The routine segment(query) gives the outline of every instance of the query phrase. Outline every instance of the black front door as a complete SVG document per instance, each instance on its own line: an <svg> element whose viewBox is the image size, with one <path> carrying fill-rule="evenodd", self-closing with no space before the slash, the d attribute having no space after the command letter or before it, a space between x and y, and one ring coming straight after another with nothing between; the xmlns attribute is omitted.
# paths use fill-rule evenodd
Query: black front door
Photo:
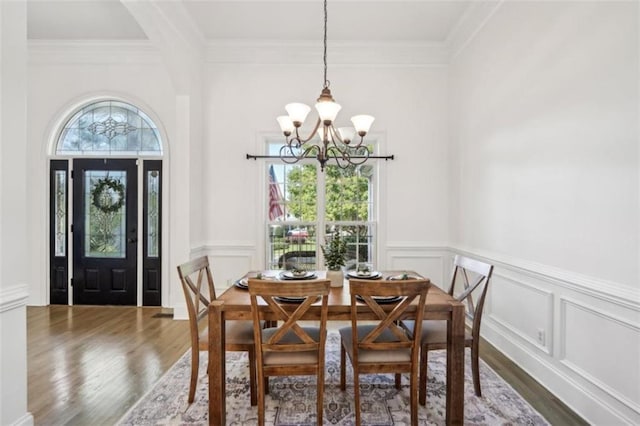
<svg viewBox="0 0 640 426"><path fill-rule="evenodd" d="M136 305L137 299L137 168L136 160L110 159L75 159L73 165L73 304L110 305Z"/></svg>

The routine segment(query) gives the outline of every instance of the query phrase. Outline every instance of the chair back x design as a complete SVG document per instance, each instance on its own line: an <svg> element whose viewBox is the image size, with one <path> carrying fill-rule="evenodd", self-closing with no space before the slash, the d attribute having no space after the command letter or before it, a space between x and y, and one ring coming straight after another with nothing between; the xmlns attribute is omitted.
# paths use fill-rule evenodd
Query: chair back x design
<svg viewBox="0 0 640 426"><path fill-rule="evenodd" d="M454 263L450 285L448 291L450 295L466 305L465 314L471 325L470 330L465 330L465 347L471 347L471 365L475 394L481 397L481 392L479 372L479 351L480 329L483 310L489 284L493 269L492 265L462 256L456 255L454 259ZM426 393L428 354L429 350L441 350L447 348L447 338L446 321L428 320L423 322L422 331L416 330L414 321L403 321L402 324L410 334L417 333L421 336L420 384L419 399L421 405L426 405Z"/></svg>
<svg viewBox="0 0 640 426"><path fill-rule="evenodd" d="M396 388L400 389L401 381L401 373L409 373L410 383L411 417L411 425L417 425L418 419L417 409L418 385L419 339L409 335L398 325L402 319L416 319L419 328L422 322L427 294L430 286L430 281L426 279L392 280L363 280L353 279L349 281L351 302L351 327L340 328L341 342L341 375L340 382L342 391L346 389L346 356L350 359L354 372L354 391L356 411L356 424L361 425L359 381L359 374L395 373ZM376 318L375 323L368 321L363 324L359 322L357 311L363 306L359 302L364 303ZM395 303L386 303L393 297L400 297Z"/></svg>
<svg viewBox="0 0 640 426"><path fill-rule="evenodd" d="M178 273L184 293L188 313L191 342L191 376L188 400L190 404L194 400L199 368L199 352L208 350L209 341L207 328L201 329L201 320L207 317L209 303L216 298L213 278L207 257L203 256L177 266ZM249 358L251 401L251 405L256 405L255 352L253 337L253 323L249 321L227 321L225 325L226 341L225 347L227 351L248 351Z"/></svg>
<svg viewBox="0 0 640 426"><path fill-rule="evenodd" d="M472 322L472 333L474 338L479 337L480 325L489 282L492 274L493 266L479 261L458 255L454 257L454 265L451 282L448 293L459 301L466 303L465 315ZM462 291L456 295L456 285L459 281L462 286Z"/></svg>
<svg viewBox="0 0 640 426"><path fill-rule="evenodd" d="M258 401L258 424L263 425L265 421L264 399L268 384L267 377L275 376L315 375L317 379L317 415L318 425L322 425L323 411L324 377L326 330L328 310L328 297L330 290L330 281L325 279L300 281L278 281L255 279L249 279L248 285L250 294L256 346L257 351ZM261 320L277 321L277 327L260 329L259 324ZM299 323L303 318L308 319L309 314L314 321L319 321L319 326L306 326ZM319 313L309 313L311 307L320 305Z"/></svg>

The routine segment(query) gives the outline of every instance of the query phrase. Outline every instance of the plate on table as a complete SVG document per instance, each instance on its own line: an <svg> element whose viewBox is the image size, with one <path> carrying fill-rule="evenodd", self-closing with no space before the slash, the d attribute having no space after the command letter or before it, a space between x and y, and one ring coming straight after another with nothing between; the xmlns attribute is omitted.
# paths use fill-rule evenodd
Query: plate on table
<svg viewBox="0 0 640 426"><path fill-rule="evenodd" d="M257 274L252 276L239 279L234 283L235 286L242 289L248 289L248 280L249 278L258 279ZM265 275L263 274L261 279L271 280L276 278L275 276L271 275Z"/></svg>
<svg viewBox="0 0 640 426"><path fill-rule="evenodd" d="M294 274L293 271L283 271L280 275L281 278L285 280L302 280L313 279L317 277L316 273L311 271L306 271L302 274Z"/></svg>
<svg viewBox="0 0 640 426"><path fill-rule="evenodd" d="M237 287L241 289L248 289L248 282L247 278L243 278L238 280L233 284Z"/></svg>
<svg viewBox="0 0 640 426"><path fill-rule="evenodd" d="M377 279L381 278L381 273L377 271L364 272L362 271L349 271L346 275L350 278L365 279Z"/></svg>
<svg viewBox="0 0 640 426"><path fill-rule="evenodd" d="M373 296L374 301L375 301L379 304L386 304L395 303L402 300L404 296ZM364 302L363 298L359 295L356 295L356 299L362 302Z"/></svg>
<svg viewBox="0 0 640 426"><path fill-rule="evenodd" d="M275 296L274 299L275 300L282 303L301 303L307 298L303 297L291 297L279 296Z"/></svg>

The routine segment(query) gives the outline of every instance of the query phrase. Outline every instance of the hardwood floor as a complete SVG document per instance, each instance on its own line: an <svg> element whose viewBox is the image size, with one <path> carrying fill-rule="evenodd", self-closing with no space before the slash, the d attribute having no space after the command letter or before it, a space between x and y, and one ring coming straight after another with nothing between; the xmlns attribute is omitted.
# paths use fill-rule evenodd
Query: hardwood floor
<svg viewBox="0 0 640 426"><path fill-rule="evenodd" d="M170 310L158 308L64 306L27 307L28 353L28 409L34 417L36 425L113 425L189 348L188 321L173 321ZM482 358L499 374L553 425L575 425L588 424L497 350L483 341L481 352ZM331 328L339 326L333 323Z"/></svg>
<svg viewBox="0 0 640 426"><path fill-rule="evenodd" d="M171 316L161 316L166 312L159 308L61 306L27 307L28 359L28 409L34 417L36 425L110 425L116 422L162 375L189 347L190 338L187 321L174 321Z"/></svg>
<svg viewBox="0 0 640 426"><path fill-rule="evenodd" d="M534 408L552 425L563 426L577 426L589 424L580 417L561 401L504 355L487 342L481 339L480 344L480 357L509 384Z"/></svg>

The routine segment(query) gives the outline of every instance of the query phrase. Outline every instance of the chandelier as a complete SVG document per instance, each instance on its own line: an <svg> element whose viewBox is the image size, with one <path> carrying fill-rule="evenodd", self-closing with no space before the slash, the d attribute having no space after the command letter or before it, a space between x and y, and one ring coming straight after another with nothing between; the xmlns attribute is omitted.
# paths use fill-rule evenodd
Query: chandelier
<svg viewBox="0 0 640 426"><path fill-rule="evenodd" d="M316 157L319 162L322 171L329 160L334 159L339 167L346 168L351 165L359 165L367 161L371 155L369 148L364 144L364 138L375 118L369 115L357 115L351 118L353 127L334 127L334 122L341 107L334 99L329 88L330 83L327 77L327 0L324 0L324 33L323 44L324 84L320 95L315 106L318 116L315 126L307 137L301 137L300 129L311 109L308 105L301 103L290 103L285 106L288 115L278 116L277 120L286 139L286 143L280 148L280 157L284 162L292 164L306 158Z"/></svg>

